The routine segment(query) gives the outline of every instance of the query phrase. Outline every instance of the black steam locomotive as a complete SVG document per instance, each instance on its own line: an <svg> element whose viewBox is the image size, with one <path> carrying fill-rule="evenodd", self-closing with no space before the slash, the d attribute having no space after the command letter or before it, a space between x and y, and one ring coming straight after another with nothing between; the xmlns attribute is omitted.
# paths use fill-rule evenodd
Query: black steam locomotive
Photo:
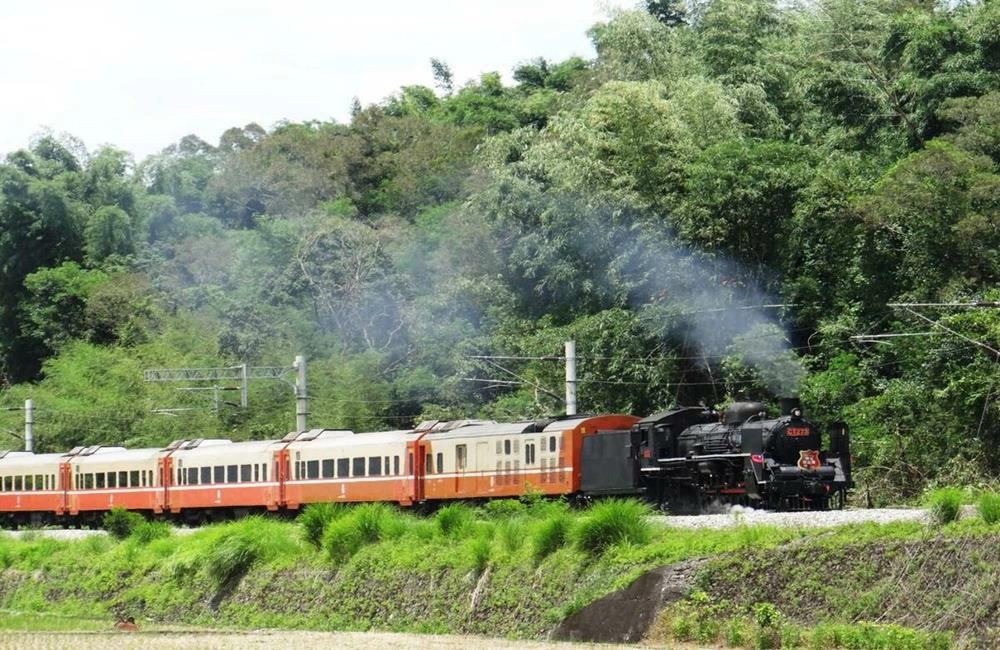
<svg viewBox="0 0 1000 650"><path fill-rule="evenodd" d="M821 434L815 425L804 417L797 400L785 399L779 418L768 418L762 402L736 402L721 413L706 407L681 408L648 416L635 424L631 431L606 432L584 439L581 460L584 492L590 494L641 494L674 512L709 511L718 506L736 504L779 510L829 509L843 507L847 491L853 486L847 424L837 423L831 428L829 449L823 450ZM603 466L603 472L587 471L589 467Z"/></svg>

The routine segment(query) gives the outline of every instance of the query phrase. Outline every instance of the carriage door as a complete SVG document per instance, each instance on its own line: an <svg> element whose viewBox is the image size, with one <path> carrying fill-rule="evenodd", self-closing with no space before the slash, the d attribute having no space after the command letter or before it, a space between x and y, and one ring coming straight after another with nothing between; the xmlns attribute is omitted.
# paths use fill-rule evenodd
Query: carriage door
<svg viewBox="0 0 1000 650"><path fill-rule="evenodd" d="M59 485L53 486L58 492L58 496L56 514L61 515L65 513L69 506L68 500L69 498L68 492L73 488L72 483L72 469L70 463L59 463Z"/></svg>
<svg viewBox="0 0 1000 650"><path fill-rule="evenodd" d="M475 484L469 486L465 481L468 463L468 445L463 443L456 445L454 459L455 463L454 484L454 491L456 495L460 495L464 491L471 491L475 489Z"/></svg>
<svg viewBox="0 0 1000 650"><path fill-rule="evenodd" d="M157 459L157 478L159 482L159 489L155 490L154 512L161 513L169 510L169 487L172 482L172 458L167 456Z"/></svg>
<svg viewBox="0 0 1000 650"><path fill-rule="evenodd" d="M273 460L271 470L272 481L276 485L270 486L266 489L267 499L267 506L269 510L276 510L279 506L284 504L286 496L286 482L288 478L288 453L287 449L282 449L273 453Z"/></svg>

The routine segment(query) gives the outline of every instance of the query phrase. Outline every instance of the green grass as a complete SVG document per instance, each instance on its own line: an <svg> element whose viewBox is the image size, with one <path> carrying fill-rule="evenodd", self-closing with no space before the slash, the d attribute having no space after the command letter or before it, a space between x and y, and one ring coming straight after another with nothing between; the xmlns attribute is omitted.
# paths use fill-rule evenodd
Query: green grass
<svg viewBox="0 0 1000 650"><path fill-rule="evenodd" d="M929 493L926 499L926 503L930 509L932 520L937 524L942 525L950 523L956 520L959 515L964 495L963 490L956 488L940 488Z"/></svg>
<svg viewBox="0 0 1000 650"><path fill-rule="evenodd" d="M246 627L277 626L317 629L354 629L425 630L518 637L538 637L567 615L654 568L690 558L718 556L733 552L736 559L797 540L833 549L887 539L924 539L930 535L967 537L997 533L980 518L967 518L933 530L914 522L887 525L867 524L830 530L738 526L719 530L674 529L648 524L644 505L610 500L582 510L571 510L562 502L537 499L528 503L478 508L454 504L424 518L384 504L338 507L333 516L311 515L324 522L320 549L308 539L304 512L295 523L260 517L200 528L192 534L163 536L161 524L139 525L125 541L103 536L70 542L37 537L23 540L0 536L0 609L30 611L43 615L108 617L123 613L154 621ZM703 623L692 634L737 638L742 630L721 620L717 625Z"/></svg>
<svg viewBox="0 0 1000 650"><path fill-rule="evenodd" d="M315 503L306 505L296 520L302 528L303 539L316 548L321 548L324 534L327 525L332 521L347 513L350 509L343 504L333 503Z"/></svg>
<svg viewBox="0 0 1000 650"><path fill-rule="evenodd" d="M125 508L115 507L105 514L102 520L102 527L112 536L118 539L124 539L130 536L135 528L146 522L140 514L123 509Z"/></svg>
<svg viewBox="0 0 1000 650"><path fill-rule="evenodd" d="M984 492L979 498L977 505L978 512L986 524L992 525L1000 521L1000 494L988 492Z"/></svg>
<svg viewBox="0 0 1000 650"><path fill-rule="evenodd" d="M594 504L575 528L577 546L591 555L598 555L616 544L627 543L639 545L647 543L651 536L651 526L647 518L651 513L647 505L637 501L613 499Z"/></svg>

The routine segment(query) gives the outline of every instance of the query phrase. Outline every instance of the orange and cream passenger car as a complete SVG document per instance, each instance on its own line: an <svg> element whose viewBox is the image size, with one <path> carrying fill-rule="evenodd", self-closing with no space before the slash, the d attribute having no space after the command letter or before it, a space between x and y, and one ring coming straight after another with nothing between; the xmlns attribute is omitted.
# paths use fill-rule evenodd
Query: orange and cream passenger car
<svg viewBox="0 0 1000 650"><path fill-rule="evenodd" d="M224 440L177 441L163 449L127 449L119 447L77 448L65 454L0 453L0 520L9 525L29 522L92 523L114 506L156 515L199 519L257 510L294 510L307 503L392 501L404 505L460 499L479 499L518 496L530 491L551 495L579 494L581 486L581 452L583 439L600 431L629 429L638 419L630 416L610 415L570 417L542 422L502 423L487 421L426 422L411 430L359 433L343 430L315 430L291 433L282 440L239 442Z"/></svg>

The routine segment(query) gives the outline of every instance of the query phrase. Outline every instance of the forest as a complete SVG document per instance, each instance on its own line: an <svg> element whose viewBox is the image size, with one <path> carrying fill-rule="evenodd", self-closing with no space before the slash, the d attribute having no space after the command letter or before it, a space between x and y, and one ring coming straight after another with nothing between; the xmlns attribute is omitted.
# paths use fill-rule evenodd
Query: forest
<svg viewBox="0 0 1000 650"><path fill-rule="evenodd" d="M212 143L191 135L142 160L109 145L90 152L72 135L44 132L0 162L0 448L19 448L24 399L35 400L36 451L60 451L79 445L156 446L181 438L279 438L294 426L294 397L288 381L251 381L248 408L229 390L216 408L210 391L178 390L195 384L145 383L143 369L180 367L289 366L298 353L309 359L309 426L364 431L407 428L424 419L533 419L562 412L563 341L577 341L579 412L650 413L675 406L799 395L811 419L851 425L859 481L877 501L913 497L928 486L993 482L1000 474L1000 311L989 306L901 308L898 303L974 303L1000 300L1000 1L819 0L796 6L769 0L649 0L591 27L594 60L525 58L508 82L495 70L460 84L446 60L430 60L435 86L407 85L375 105L353 104L349 124L329 121L233 126Z"/></svg>

